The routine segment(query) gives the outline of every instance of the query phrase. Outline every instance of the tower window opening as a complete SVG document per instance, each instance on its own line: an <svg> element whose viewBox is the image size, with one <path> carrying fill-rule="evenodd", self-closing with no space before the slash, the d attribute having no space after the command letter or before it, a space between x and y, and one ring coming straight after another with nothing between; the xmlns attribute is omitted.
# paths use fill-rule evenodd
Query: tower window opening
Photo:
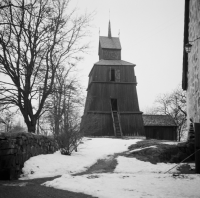
<svg viewBox="0 0 200 198"><path fill-rule="evenodd" d="M118 110L117 99L111 99L111 105L112 111L117 111Z"/></svg>
<svg viewBox="0 0 200 198"><path fill-rule="evenodd" d="M115 81L115 69L111 69L110 77L110 81Z"/></svg>

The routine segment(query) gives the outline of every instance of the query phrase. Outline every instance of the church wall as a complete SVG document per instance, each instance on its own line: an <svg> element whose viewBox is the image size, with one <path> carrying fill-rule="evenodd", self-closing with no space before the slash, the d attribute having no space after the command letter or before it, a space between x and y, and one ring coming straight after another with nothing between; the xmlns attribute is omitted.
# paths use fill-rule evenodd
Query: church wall
<svg viewBox="0 0 200 198"><path fill-rule="evenodd" d="M111 113L88 113L88 114L83 116L82 119L81 130L85 136L114 136L114 130L113 126Z"/></svg>
<svg viewBox="0 0 200 198"><path fill-rule="evenodd" d="M84 113L85 115L88 110L90 106L91 101L91 97L90 90L88 90L87 93L87 95L85 103Z"/></svg>
<svg viewBox="0 0 200 198"><path fill-rule="evenodd" d="M107 66L95 65L90 76L92 76L92 80L95 81L105 81L110 82L110 70L113 69L118 70L120 73L120 82L136 82L136 78L134 70L134 66L130 65L131 66Z"/></svg>
<svg viewBox="0 0 200 198"><path fill-rule="evenodd" d="M99 60L103 59L106 60L121 60L121 50L119 49L102 49L99 45Z"/></svg>
<svg viewBox="0 0 200 198"><path fill-rule="evenodd" d="M143 123L142 114L120 114L121 122L122 131L124 136L143 136L145 135L144 128L143 124L140 123Z"/></svg>
<svg viewBox="0 0 200 198"><path fill-rule="evenodd" d="M107 60L121 60L121 50L112 50L114 49L111 50L107 49L105 50L106 49L102 50L102 57L103 55L102 59Z"/></svg>
<svg viewBox="0 0 200 198"><path fill-rule="evenodd" d="M198 41L193 42L192 50L191 51L188 55L188 78L187 99L187 103L188 121L189 123L189 119L192 118L194 122L200 122L200 40L196 40ZM200 37L200 1L198 0L193 0L191 1L190 1L189 28L189 41L195 40L196 38Z"/></svg>
<svg viewBox="0 0 200 198"><path fill-rule="evenodd" d="M118 100L118 103L119 111L131 111L138 112L139 110L137 93L135 84L130 84L110 83L92 83L89 92L90 92L87 97L88 103L87 111L111 111L110 99L113 98Z"/></svg>
<svg viewBox="0 0 200 198"><path fill-rule="evenodd" d="M114 136L114 130L113 126L111 113L89 113L85 116L83 116L82 121L82 127L81 129L85 136ZM145 136L143 124L142 126L141 123L143 123L142 114L120 114L121 122L122 132L124 136Z"/></svg>

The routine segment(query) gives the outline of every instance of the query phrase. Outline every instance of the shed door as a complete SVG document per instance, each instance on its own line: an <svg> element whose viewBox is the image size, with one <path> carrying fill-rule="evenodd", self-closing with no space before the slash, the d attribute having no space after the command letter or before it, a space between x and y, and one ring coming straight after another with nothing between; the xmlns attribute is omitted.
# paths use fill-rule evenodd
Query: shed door
<svg viewBox="0 0 200 198"><path fill-rule="evenodd" d="M117 105L118 107L117 103L117 99L111 99L111 105L112 111L117 111L118 110Z"/></svg>

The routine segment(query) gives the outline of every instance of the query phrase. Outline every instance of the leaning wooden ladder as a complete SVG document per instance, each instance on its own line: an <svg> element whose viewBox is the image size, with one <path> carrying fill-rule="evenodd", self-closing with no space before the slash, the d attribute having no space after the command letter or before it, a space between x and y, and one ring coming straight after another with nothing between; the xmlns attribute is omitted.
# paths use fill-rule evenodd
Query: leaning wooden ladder
<svg viewBox="0 0 200 198"><path fill-rule="evenodd" d="M113 122L113 126L115 135L115 137L120 138L121 137L122 139L123 135L121 127L120 116L118 112L116 111L112 111L111 109L112 118Z"/></svg>

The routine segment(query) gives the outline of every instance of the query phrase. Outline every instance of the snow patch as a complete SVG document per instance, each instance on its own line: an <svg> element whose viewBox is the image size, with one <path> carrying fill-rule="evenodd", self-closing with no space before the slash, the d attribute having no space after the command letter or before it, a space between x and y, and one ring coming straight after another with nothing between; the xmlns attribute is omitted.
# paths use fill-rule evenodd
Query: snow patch
<svg viewBox="0 0 200 198"><path fill-rule="evenodd" d="M199 182L200 184L200 175L193 175L165 174L163 173L177 164L171 164L159 163L155 165L148 162L140 161L134 158L128 158L121 156L117 157L118 164L113 173L99 173L73 176L72 173L80 172L85 170L93 164L99 159L107 159L115 153L127 151L129 146L139 141L134 139L128 140L105 138L94 138L90 139L84 138L84 144L81 144L77 153L74 153L70 156L65 156L57 152L53 154L36 156L31 158L26 162L23 170L25 175L22 179L52 176L61 174L62 176L51 181L41 184L46 186L75 192L79 192L101 198L121 198L140 197L147 198L151 197L168 198L174 197L179 198L199 197L200 193ZM178 172L177 170L173 170L173 172Z"/></svg>
<svg viewBox="0 0 200 198"><path fill-rule="evenodd" d="M159 142L162 144L175 145L179 144L181 142L172 142L168 141L170 142Z"/></svg>
<svg viewBox="0 0 200 198"><path fill-rule="evenodd" d="M108 154L109 155L113 155L114 153L118 153L122 152L127 151L129 146L141 140L137 139L125 139L127 140L122 139L100 138L83 138L82 143L78 148L78 152L73 152L71 156L61 155L62 154L58 151L53 154L44 155L40 155L33 157L26 161L22 170L23 174L20 179L22 180L47 177L51 177L59 175L68 174L72 174L85 171L89 167L96 163L97 159L102 159L109 158Z"/></svg>
<svg viewBox="0 0 200 198"><path fill-rule="evenodd" d="M127 152L127 154L129 154L139 151L144 150L148 148L157 148L157 146L153 145L155 146L151 146L137 149L132 150Z"/></svg>

